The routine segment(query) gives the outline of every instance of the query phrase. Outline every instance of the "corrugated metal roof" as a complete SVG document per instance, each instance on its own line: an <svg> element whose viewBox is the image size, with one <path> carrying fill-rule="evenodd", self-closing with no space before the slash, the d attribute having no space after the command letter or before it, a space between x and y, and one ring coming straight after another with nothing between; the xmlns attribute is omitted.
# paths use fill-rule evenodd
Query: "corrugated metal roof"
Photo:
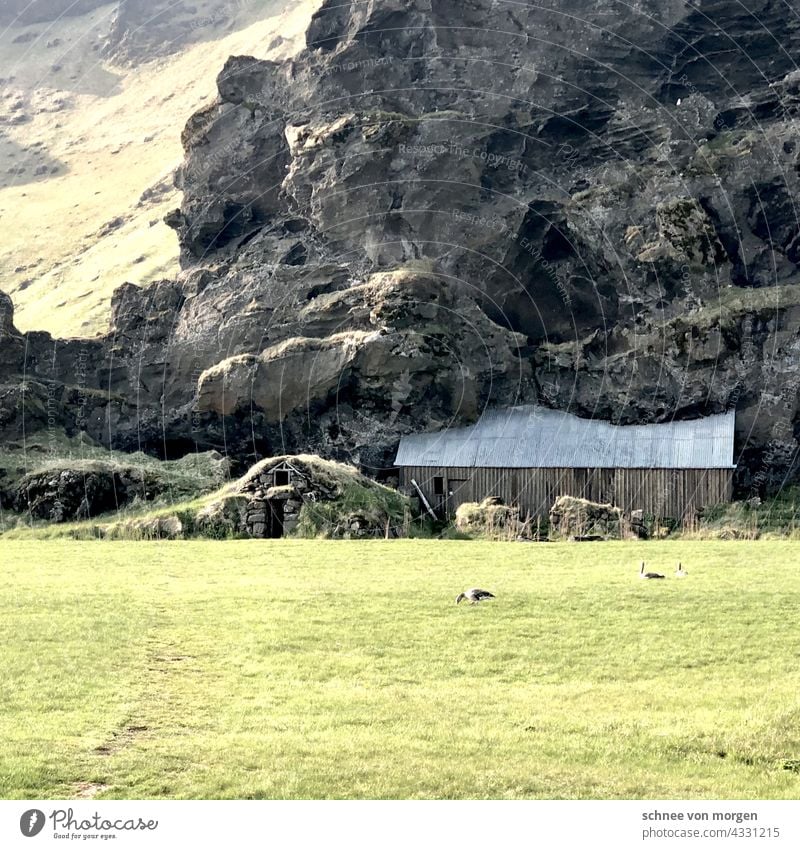
<svg viewBox="0 0 800 849"><path fill-rule="evenodd" d="M562 467L573 468L734 468L733 453L735 411L696 420L645 425L617 426L605 421L583 419L567 413L533 406L524 406L502 410L486 411L476 425L434 433L410 435L402 438L395 463L400 466L523 468Z"/></svg>

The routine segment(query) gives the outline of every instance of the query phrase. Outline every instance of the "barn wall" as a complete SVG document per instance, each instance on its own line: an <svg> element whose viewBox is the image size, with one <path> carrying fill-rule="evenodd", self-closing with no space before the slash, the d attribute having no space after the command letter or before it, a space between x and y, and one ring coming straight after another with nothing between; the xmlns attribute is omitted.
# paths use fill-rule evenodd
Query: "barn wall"
<svg viewBox="0 0 800 849"><path fill-rule="evenodd" d="M593 469L547 468L538 469L405 467L400 470L401 486L410 487L411 478L415 480L438 515L452 515L460 504L470 501L479 501L488 496L498 496L507 504L519 506L523 515L546 517L555 499L561 495L572 495L603 503L610 503L628 512L639 509L658 517L681 519L701 507L731 501L733 469ZM444 478L445 496L434 494L434 480L436 476Z"/></svg>

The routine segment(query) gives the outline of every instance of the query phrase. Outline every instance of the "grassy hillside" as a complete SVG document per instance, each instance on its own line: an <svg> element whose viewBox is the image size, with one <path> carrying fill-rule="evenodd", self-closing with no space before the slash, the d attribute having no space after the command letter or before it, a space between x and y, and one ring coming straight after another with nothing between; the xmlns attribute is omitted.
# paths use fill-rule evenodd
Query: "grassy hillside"
<svg viewBox="0 0 800 849"><path fill-rule="evenodd" d="M800 597L800 553L791 543L498 544L417 541L352 543L25 543L0 541L0 641L5 685L0 695L0 797L7 798L316 798L320 797L547 798L796 798L800 787L800 635L793 619ZM635 576L640 557L667 572L681 558L690 576L649 583ZM475 584L496 592L497 600L477 606L454 605L455 594Z"/></svg>
<svg viewBox="0 0 800 849"><path fill-rule="evenodd" d="M180 135L189 116L216 96L215 79L229 55L239 53L276 59L293 51L318 0L290 4L270 0L237 21L237 31L220 33L209 15L205 40L168 57L130 67L116 67L99 58L115 4L104 6L89 15L0 31L0 226L5 234L0 249L0 287L14 298L20 329L44 329L60 335L93 336L107 329L110 295L115 287L126 281L142 284L177 273L178 248L176 236L162 221L164 214L181 203L172 183L172 173L182 159Z"/></svg>

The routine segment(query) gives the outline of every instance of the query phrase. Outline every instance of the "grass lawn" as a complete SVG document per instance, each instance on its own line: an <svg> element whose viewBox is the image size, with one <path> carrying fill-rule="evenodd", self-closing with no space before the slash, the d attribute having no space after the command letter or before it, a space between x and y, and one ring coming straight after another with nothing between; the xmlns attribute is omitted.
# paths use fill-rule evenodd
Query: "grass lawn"
<svg viewBox="0 0 800 849"><path fill-rule="evenodd" d="M234 542L146 543L0 542L0 798L679 798L796 799L800 793L800 546L790 542L695 542L568 544L513 544L422 540L394 542ZM472 585L494 590L498 599L476 606L454 604L456 593ZM669 574L665 581L639 581L638 560ZM678 557L690 573L683 581L671 575Z"/></svg>

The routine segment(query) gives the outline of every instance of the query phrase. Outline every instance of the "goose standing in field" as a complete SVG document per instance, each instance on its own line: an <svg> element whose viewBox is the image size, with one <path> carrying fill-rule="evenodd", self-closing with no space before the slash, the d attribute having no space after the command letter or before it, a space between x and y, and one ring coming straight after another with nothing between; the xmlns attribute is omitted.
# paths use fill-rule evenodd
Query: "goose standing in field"
<svg viewBox="0 0 800 849"><path fill-rule="evenodd" d="M665 575L659 573L653 572L645 572L645 562L641 561L640 578L645 579L664 579Z"/></svg>
<svg viewBox="0 0 800 849"><path fill-rule="evenodd" d="M681 562L678 562L677 567L675 574L678 577L684 577L689 574L683 568Z"/></svg>
<svg viewBox="0 0 800 849"><path fill-rule="evenodd" d="M477 588L473 588L459 594L456 599L456 604L458 604L465 599L471 603L476 604L482 600L496 597L490 592Z"/></svg>

